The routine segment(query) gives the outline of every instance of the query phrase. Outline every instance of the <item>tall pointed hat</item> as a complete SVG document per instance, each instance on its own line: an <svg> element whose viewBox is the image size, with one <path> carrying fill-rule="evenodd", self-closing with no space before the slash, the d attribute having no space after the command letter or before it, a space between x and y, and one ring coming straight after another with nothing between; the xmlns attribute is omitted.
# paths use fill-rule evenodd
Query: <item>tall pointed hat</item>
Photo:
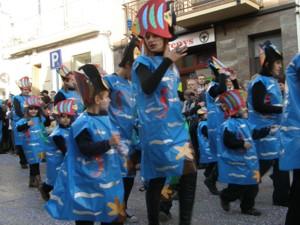
<svg viewBox="0 0 300 225"><path fill-rule="evenodd" d="M173 27L176 22L176 17L174 12L171 6L172 1L160 0L150 0L141 7L133 24L132 33L143 38L147 32L149 32L161 37L169 39L173 38Z"/></svg>
<svg viewBox="0 0 300 225"><path fill-rule="evenodd" d="M264 44L259 45L259 54L260 64L262 67L265 63L266 62L272 63L277 60L281 60L283 59L282 54L278 49L271 41L268 40L263 43Z"/></svg>
<svg viewBox="0 0 300 225"><path fill-rule="evenodd" d="M77 84L77 88L80 94L85 105L93 104L94 100L94 94L103 91L108 90L108 87L105 82L102 78L100 73L96 66L93 64L86 64L79 68L79 72L76 71L72 73L74 73L76 82Z"/></svg>

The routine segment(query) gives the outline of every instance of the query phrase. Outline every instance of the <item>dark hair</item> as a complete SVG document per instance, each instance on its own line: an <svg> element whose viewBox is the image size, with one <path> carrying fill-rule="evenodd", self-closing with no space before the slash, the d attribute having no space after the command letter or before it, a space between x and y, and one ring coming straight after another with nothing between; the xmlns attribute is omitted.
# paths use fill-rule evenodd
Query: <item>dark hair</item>
<svg viewBox="0 0 300 225"><path fill-rule="evenodd" d="M49 92L46 90L44 90L40 93L43 94L47 94L48 96Z"/></svg>
<svg viewBox="0 0 300 225"><path fill-rule="evenodd" d="M29 114L29 110L30 106L28 107L23 108L25 109L24 112L25 110L24 114L24 118L31 118L31 116ZM38 109L37 117L38 116L40 120L40 123L42 121L41 118L43 114L41 107L37 107Z"/></svg>

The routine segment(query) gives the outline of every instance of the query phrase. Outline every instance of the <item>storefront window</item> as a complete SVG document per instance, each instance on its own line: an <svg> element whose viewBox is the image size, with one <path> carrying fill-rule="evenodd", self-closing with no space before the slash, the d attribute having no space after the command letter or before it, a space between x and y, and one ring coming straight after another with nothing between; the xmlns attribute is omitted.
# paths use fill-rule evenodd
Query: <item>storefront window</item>
<svg viewBox="0 0 300 225"><path fill-rule="evenodd" d="M91 63L91 53L89 52L81 54L78 55L74 55L73 57L72 64L72 70L76 70L81 66L88 63Z"/></svg>

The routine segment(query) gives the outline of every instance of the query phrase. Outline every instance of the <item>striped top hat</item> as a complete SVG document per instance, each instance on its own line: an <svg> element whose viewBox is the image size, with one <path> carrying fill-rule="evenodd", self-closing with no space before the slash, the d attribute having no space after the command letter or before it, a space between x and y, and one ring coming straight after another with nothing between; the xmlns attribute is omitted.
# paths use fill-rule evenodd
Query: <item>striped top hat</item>
<svg viewBox="0 0 300 225"><path fill-rule="evenodd" d="M74 100L72 99L69 99L58 102L56 105L55 105L53 110L53 114L60 115L65 114L71 116L72 116L76 115L77 107Z"/></svg>
<svg viewBox="0 0 300 225"><path fill-rule="evenodd" d="M170 6L173 1L159 0L149 0L140 8L133 24L132 31L133 34L144 38L146 33L149 32L156 35L164 38L171 39L173 35L172 29L176 22L176 17L174 12Z"/></svg>
<svg viewBox="0 0 300 225"><path fill-rule="evenodd" d="M242 90L238 89L234 89L226 92L222 94L218 97L217 101L221 103L221 106L224 111L225 116L226 118L232 116L236 115L240 110L245 108L247 107L246 102L246 92Z"/></svg>
<svg viewBox="0 0 300 225"><path fill-rule="evenodd" d="M32 84L29 78L30 77L25 76L21 78L20 78L18 82L17 83L18 87L22 90L24 89L28 89L31 90Z"/></svg>
<svg viewBox="0 0 300 225"><path fill-rule="evenodd" d="M41 107L43 104L43 102L40 97L36 96L30 96L30 97L26 99L24 106L24 107L28 107L32 106L37 107Z"/></svg>

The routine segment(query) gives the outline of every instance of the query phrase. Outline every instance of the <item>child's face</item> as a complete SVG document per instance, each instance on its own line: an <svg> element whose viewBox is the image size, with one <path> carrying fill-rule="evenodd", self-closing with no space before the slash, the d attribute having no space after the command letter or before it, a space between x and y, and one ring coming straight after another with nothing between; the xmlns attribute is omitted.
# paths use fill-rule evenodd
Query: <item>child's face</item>
<svg viewBox="0 0 300 225"><path fill-rule="evenodd" d="M71 117L65 114L62 114L59 118L58 120L59 124L63 125L64 126L69 126L71 122Z"/></svg>
<svg viewBox="0 0 300 225"><path fill-rule="evenodd" d="M109 92L107 91L105 91L95 96L95 101L97 105L99 105L100 112L101 111L107 111L110 103Z"/></svg>
<svg viewBox="0 0 300 225"><path fill-rule="evenodd" d="M21 91L22 94L27 96L28 95L30 94L31 90L28 88L23 88Z"/></svg>
<svg viewBox="0 0 300 225"><path fill-rule="evenodd" d="M28 109L28 113L30 117L34 117L37 116L38 112L38 107L32 106L31 105Z"/></svg>

